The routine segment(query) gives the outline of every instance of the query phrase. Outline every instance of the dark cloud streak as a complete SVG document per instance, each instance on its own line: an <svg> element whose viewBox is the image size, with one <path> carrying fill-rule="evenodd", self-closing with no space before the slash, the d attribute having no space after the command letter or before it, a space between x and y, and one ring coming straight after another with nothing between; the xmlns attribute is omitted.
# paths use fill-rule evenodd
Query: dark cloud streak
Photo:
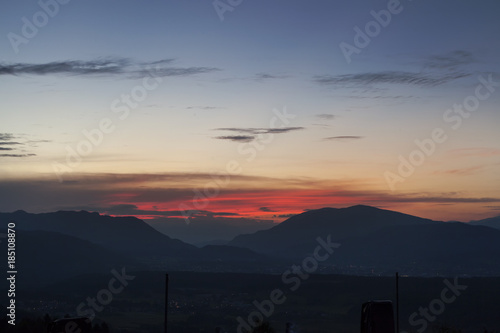
<svg viewBox="0 0 500 333"><path fill-rule="evenodd" d="M215 139L226 140L228 140L236 142L250 142L254 140L255 138L255 136L242 135L236 135L232 136L221 136L215 137Z"/></svg>
<svg viewBox="0 0 500 333"><path fill-rule="evenodd" d="M355 140L365 138L362 136L336 136L332 137L328 137L323 139L324 140L329 140L327 141L334 140Z"/></svg>
<svg viewBox="0 0 500 333"><path fill-rule="evenodd" d="M11 133L0 133L0 151L10 151L14 153L6 154L0 154L0 159L1 157L10 158L20 158L36 156L36 154L32 153L24 153L27 147L37 147L37 143L52 142L49 140L25 140L26 135L14 135ZM11 141L15 139L17 141ZM10 147L4 147L6 146L12 146Z"/></svg>
<svg viewBox="0 0 500 333"><path fill-rule="evenodd" d="M256 75L256 79L259 80L279 79L284 79L289 77L285 75L278 75L267 73L259 73L257 74Z"/></svg>
<svg viewBox="0 0 500 333"><path fill-rule="evenodd" d="M180 173L178 174L73 174L71 180L60 183L49 175L45 178L21 179L0 179L0 211L11 211L22 209L35 212L74 209L105 211L119 215L162 215L166 217L177 213L179 202L191 203L193 199L193 188L200 188L209 181L213 181L213 174ZM314 187L318 190L312 193L298 191L297 194L303 197L312 196L317 204L324 206L338 205L339 198L344 198L345 204L364 204L378 206L402 207L402 203L441 204L483 204L496 205L500 202L500 198L490 197L465 197L457 193L422 193L392 194L385 191L367 190L359 189L360 181L330 180L320 179L274 178L234 175L231 179L238 187L224 189L224 196L240 199L242 205L248 205L257 192L266 197L289 198L291 194L290 189L301 189ZM177 211L173 211L149 208L152 203L168 205ZM274 207L261 205L255 207L273 209ZM142 203L146 204L147 210L139 209ZM196 214L208 214L210 213L196 210ZM255 189L255 184L260 184L259 188ZM236 208L238 203L233 199ZM111 198L114 204L109 204ZM305 203L303 208L309 208ZM122 197L125 192L126 198ZM252 195L246 197L247 193Z"/></svg>
<svg viewBox="0 0 500 333"><path fill-rule="evenodd" d="M475 59L472 53L462 50L457 50L441 55L435 55L427 57L424 61L424 66L427 68L445 70L455 70L459 67L470 64L475 62Z"/></svg>
<svg viewBox="0 0 500 333"><path fill-rule="evenodd" d="M182 76L188 76L198 74L202 74L221 70L214 67L164 67L170 65L175 59L167 59L151 62L135 62L129 58L116 58L111 58L92 60L87 61L77 60L58 61L40 64L21 63L7 64L0 64L0 75L11 75L15 76L24 75L36 75L40 76L49 75L79 75L83 76L96 75L123 75L132 78L141 78L147 76L163 77Z"/></svg>
<svg viewBox="0 0 500 333"><path fill-rule="evenodd" d="M29 157L36 156L36 154L32 154L32 153L30 154L0 154L0 157L12 157L16 158Z"/></svg>
<svg viewBox="0 0 500 333"><path fill-rule="evenodd" d="M257 138L259 135L270 134L281 134L304 129L304 127L285 127L281 128L218 128L213 130L222 131L238 132L241 135L230 135L213 137L216 139L224 140L228 140L236 142L243 142L245 143L250 142Z"/></svg>
<svg viewBox="0 0 500 333"><path fill-rule="evenodd" d="M285 133L293 131L305 129L304 127L285 127L281 128L218 128L214 130L221 131L229 131L241 133L246 133L254 135L263 134L270 134L268 133L276 134Z"/></svg>
<svg viewBox="0 0 500 333"><path fill-rule="evenodd" d="M25 63L7 64L0 65L0 75L20 75L24 74L35 75L64 74L84 75L97 74L119 74L123 73L123 69L130 65L130 60L123 58L117 58L115 59L84 61L79 61L75 60L71 61L66 61L52 62L41 64L29 64Z"/></svg>
<svg viewBox="0 0 500 333"><path fill-rule="evenodd" d="M399 71L386 71L382 72L371 72L354 74L338 75L339 76L325 75L316 76L312 79L317 83L324 85L333 85L348 88L365 85L378 84L402 84L419 86L424 87L433 87L444 84L451 81L470 76L471 74L458 72L443 74L418 73Z"/></svg>
<svg viewBox="0 0 500 333"><path fill-rule="evenodd" d="M335 118L335 115L329 114L320 114L316 115L316 117L324 120L331 120Z"/></svg>

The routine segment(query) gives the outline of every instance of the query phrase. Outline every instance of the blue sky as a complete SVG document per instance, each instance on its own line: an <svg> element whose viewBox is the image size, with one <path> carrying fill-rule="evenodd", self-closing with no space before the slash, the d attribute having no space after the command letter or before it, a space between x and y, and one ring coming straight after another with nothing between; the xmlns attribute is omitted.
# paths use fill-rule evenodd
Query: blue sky
<svg viewBox="0 0 500 333"><path fill-rule="evenodd" d="M178 212L181 202L192 207L193 193L210 183L211 175L226 172L227 162L236 160L242 168L201 210L208 212L233 212L235 216L265 218L299 212L305 209L363 203L433 218L450 219L498 216L500 147L498 130L500 94L495 90L455 129L443 117L447 110L475 93L481 78L500 82L499 2L493 1L270 1L243 1L220 17L212 1L70 1L64 4L53 1L41 2L59 10L50 17L36 1L3 2L0 6L0 81L0 178L4 183L0 211L23 209L34 211L85 208L108 212L118 205L132 205L141 217L141 211ZM398 174L399 156L407 159L416 148L415 141L429 138L434 128L442 128L447 138L406 178ZM396 7L386 27L380 26L368 44L347 60L339 46L342 42L355 45L355 26L363 30L374 18L372 12L380 13ZM74 168L67 165L67 152L88 138L81 132L97 129L104 118L111 120L113 128ZM111 105L125 105L121 98L144 85L145 78L152 87L122 121ZM292 115L279 131L268 131L276 110ZM22 36L24 23L43 19L48 18L31 37ZM56 193L50 197L35 197L26 202L26 192L37 193L45 188ZM268 214L262 214L260 198L276 203ZM158 197L135 192L138 186L165 194ZM389 185L387 171L404 179ZM12 47L13 33L28 41ZM54 162L66 165L65 172L54 172ZM93 179L110 181L105 192ZM272 138L259 146L259 135ZM230 197L248 198L235 203ZM314 201L304 199L314 192Z"/></svg>

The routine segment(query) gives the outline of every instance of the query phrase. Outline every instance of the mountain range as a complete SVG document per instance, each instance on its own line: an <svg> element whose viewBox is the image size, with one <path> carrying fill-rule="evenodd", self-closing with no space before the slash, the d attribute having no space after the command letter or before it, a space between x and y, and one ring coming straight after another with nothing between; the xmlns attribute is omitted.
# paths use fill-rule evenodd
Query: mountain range
<svg viewBox="0 0 500 333"><path fill-rule="evenodd" d="M241 234L247 234L273 227L276 224L269 220L259 220L237 217L230 218L226 217L200 216L192 216L188 224L183 218L161 218L151 219L144 221L157 230L173 238L180 239L185 242L199 246L208 245L215 245L226 244L235 237Z"/></svg>
<svg viewBox="0 0 500 333"><path fill-rule="evenodd" d="M400 213L367 206L359 205L341 209L329 208L318 209L297 215L268 230L259 231L255 233L236 237L229 245L246 247L260 253L281 257L293 256L297 259L312 254L318 243L317 237L325 238L330 236L331 241L340 245L325 263L339 268L344 272L367 274L371 273L388 274L395 271L416 275L491 275L500 274L500 230L480 224L492 225L490 220L484 220L474 224L435 221Z"/></svg>
<svg viewBox="0 0 500 333"><path fill-rule="evenodd" d="M368 206L359 205L346 208L325 208L309 211L292 217L270 229L259 231L253 234L241 235L232 240L229 244L246 247L258 252L283 256L300 256L314 249L317 237L331 235L332 239L339 243L344 243L346 239L367 235L381 228L399 225L424 225L438 222L392 211L384 210Z"/></svg>
<svg viewBox="0 0 500 333"><path fill-rule="evenodd" d="M139 219L132 217L112 217L84 211L60 211L52 213L31 214L23 211L18 211L8 214L0 212L0 222L16 221L17 229L31 231L40 230L60 233L66 235L76 237L106 248L110 250L128 255L138 256L157 255L164 257L184 258L193 254L198 249L194 246L171 238L160 233Z"/></svg>
<svg viewBox="0 0 500 333"><path fill-rule="evenodd" d="M103 273L126 266L130 269L174 270L209 270L212 266L222 270L236 270L245 271L245 266L254 267L257 262L264 265L269 264L269 259L263 255L255 253L247 249L224 246L208 246L201 248L169 237L159 232L141 220L134 217L112 217L84 211L61 211L50 213L33 214L22 211L11 213L0 213L0 230L7 230L7 224L11 221L15 222L16 242L16 259L20 274L19 280L26 285L54 282L87 273ZM6 252L7 242L1 242L0 248ZM1 267L8 263L3 261Z"/></svg>
<svg viewBox="0 0 500 333"><path fill-rule="evenodd" d="M470 224L475 225L479 225L491 227L500 230L500 216L496 216L498 217L494 217L481 220L473 221L469 222Z"/></svg>
<svg viewBox="0 0 500 333"><path fill-rule="evenodd" d="M332 255L319 265L318 271L336 273L389 275L396 271L405 274L417 276L444 275L467 275L488 276L500 274L500 230L494 228L498 222L498 217L470 223L435 221L401 213L368 206L359 205L346 208L324 208L305 212L294 216L268 229L237 236L225 245L212 245L199 248L161 233L143 221L134 217L112 217L84 211L62 211L51 213L33 214L22 211L11 213L0 213L0 225L4 231L8 222L15 221L19 262L27 276L36 275L40 281L54 281L87 273L109 271L125 265L132 268L167 271L178 270L258 272L282 272L293 263L298 263L313 254L318 245L318 238L340 244Z"/></svg>

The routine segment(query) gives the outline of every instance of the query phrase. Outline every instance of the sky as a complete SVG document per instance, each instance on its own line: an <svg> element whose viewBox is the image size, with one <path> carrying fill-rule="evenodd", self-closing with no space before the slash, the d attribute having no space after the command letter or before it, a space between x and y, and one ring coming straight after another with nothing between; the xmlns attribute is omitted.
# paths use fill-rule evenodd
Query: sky
<svg viewBox="0 0 500 333"><path fill-rule="evenodd" d="M115 215L134 215L145 219L160 218L194 219L204 217L282 221L286 217L312 209L365 204L433 219L467 221L500 215L500 39L499 2L442 0L338 1L315 0L117 1L42 0L38 1L2 1L0 7L0 211L44 212L81 209Z"/></svg>

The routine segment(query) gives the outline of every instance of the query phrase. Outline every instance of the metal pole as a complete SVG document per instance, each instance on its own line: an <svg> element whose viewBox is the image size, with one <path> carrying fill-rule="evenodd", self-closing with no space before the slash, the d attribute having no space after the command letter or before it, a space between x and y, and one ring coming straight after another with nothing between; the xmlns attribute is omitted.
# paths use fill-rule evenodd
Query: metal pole
<svg viewBox="0 0 500 333"><path fill-rule="evenodd" d="M168 313L168 290L169 280L169 276L170 275L166 274L165 279L165 303L164 322L164 333L167 333Z"/></svg>
<svg viewBox="0 0 500 333"><path fill-rule="evenodd" d="M396 274L396 333L399 333L399 275L397 271Z"/></svg>

